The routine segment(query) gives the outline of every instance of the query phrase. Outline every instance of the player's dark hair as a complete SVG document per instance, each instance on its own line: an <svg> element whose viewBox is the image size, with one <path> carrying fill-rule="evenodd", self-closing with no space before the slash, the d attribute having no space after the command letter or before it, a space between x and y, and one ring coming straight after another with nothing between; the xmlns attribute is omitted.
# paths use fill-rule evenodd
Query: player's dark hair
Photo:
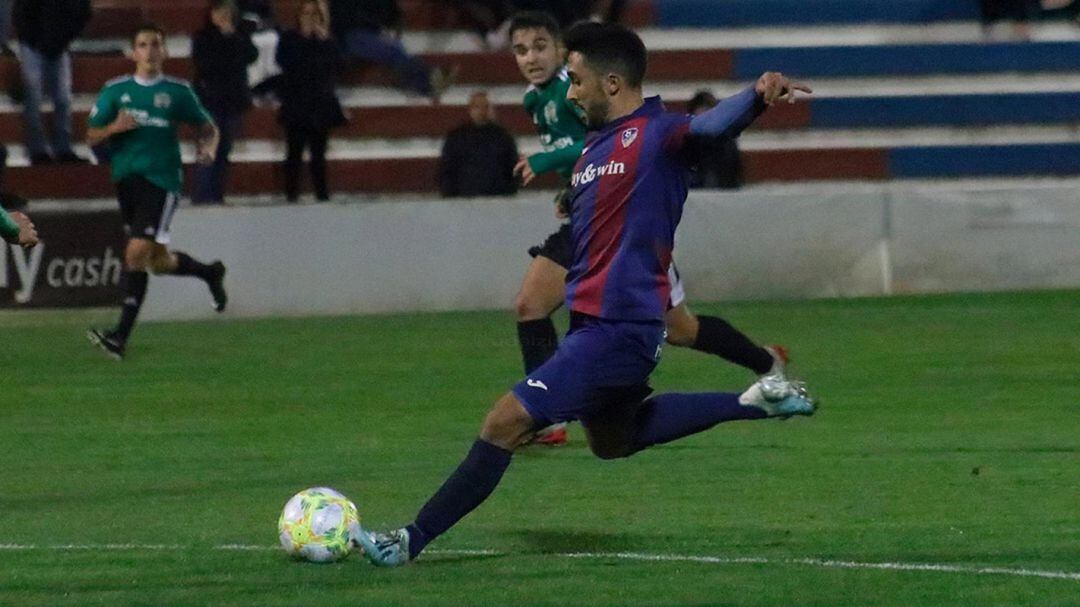
<svg viewBox="0 0 1080 607"><path fill-rule="evenodd" d="M133 32L131 36L131 43L133 47L139 34L150 32L153 33L157 33L161 38L164 43L166 36L165 30L160 26L154 23L147 22L139 25Z"/></svg>
<svg viewBox="0 0 1080 607"><path fill-rule="evenodd" d="M553 40L559 40L561 35L561 31L558 23L552 15L546 12L540 11L523 11L514 14L511 18L508 34L511 38L516 31L526 29L540 29L545 30L552 36Z"/></svg>
<svg viewBox="0 0 1080 607"><path fill-rule="evenodd" d="M644 44L636 33L620 25L585 22L574 25L566 35L564 41L567 51L580 53L589 66L603 73L614 73L624 77L631 86L637 88L641 87L647 67L647 56Z"/></svg>

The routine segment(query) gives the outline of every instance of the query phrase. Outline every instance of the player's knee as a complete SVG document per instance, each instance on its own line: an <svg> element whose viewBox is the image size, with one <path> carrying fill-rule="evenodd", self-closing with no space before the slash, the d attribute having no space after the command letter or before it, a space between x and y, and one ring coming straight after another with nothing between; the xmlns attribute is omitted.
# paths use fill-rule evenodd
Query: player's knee
<svg viewBox="0 0 1080 607"><path fill-rule="evenodd" d="M540 320L549 316L551 311L539 299L522 290L516 297L514 303L514 310L518 321Z"/></svg>
<svg viewBox="0 0 1080 607"><path fill-rule="evenodd" d="M125 262L127 269L135 271L145 271L151 262L152 248L144 241L137 239L130 242L125 251Z"/></svg>
<svg viewBox="0 0 1080 607"><path fill-rule="evenodd" d="M480 434L480 438L501 448L512 451L522 444L523 440L532 432L535 422L513 394L507 394L495 404L485 419Z"/></svg>
<svg viewBox="0 0 1080 607"><path fill-rule="evenodd" d="M693 346L697 338L698 326L697 319L691 315L685 314L668 315L666 326L667 333L666 338L667 343L675 346L684 347L688 347Z"/></svg>

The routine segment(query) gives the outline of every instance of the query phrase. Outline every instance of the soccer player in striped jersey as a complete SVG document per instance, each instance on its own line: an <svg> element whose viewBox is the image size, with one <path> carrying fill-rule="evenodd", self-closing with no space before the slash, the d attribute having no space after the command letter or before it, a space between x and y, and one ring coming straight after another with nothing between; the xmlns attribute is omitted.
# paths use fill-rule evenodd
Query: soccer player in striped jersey
<svg viewBox="0 0 1080 607"><path fill-rule="evenodd" d="M183 252L169 250L170 225L177 208L181 184L182 166L177 129L179 122L198 126L197 161L203 164L213 163L218 141L218 129L188 82L166 76L162 71L166 56L164 31L149 23L138 28L132 37L132 58L136 65L134 74L117 78L106 84L91 111L88 123L88 143L93 146L108 142L111 153L111 172L127 237L122 285L124 299L118 326L108 331L89 329L88 338L116 361L122 358L147 290L148 273L197 277L207 283L216 311L224 311L227 300L223 284L225 266L219 261L205 265Z"/></svg>
<svg viewBox="0 0 1080 607"><path fill-rule="evenodd" d="M576 26L567 37L570 99L581 106L594 130L572 176L573 259L567 283L567 304L571 311L571 330L554 355L496 402L483 423L480 434L463 461L407 526L384 534L361 530L355 538L374 565L398 567L416 558L425 547L485 501L499 483L516 450L536 429L557 421L580 419L594 454L603 459L621 458L710 428L721 422L814 414L815 406L801 385L778 378L761 378L743 393L651 394L648 380L659 359L664 341L664 317L671 286L668 275L675 234L687 195L687 170L684 146L688 134L735 136L769 105L811 90L776 73L766 73L753 85L697 117L667 112L658 97L643 98L642 83L647 63L644 45L635 33L616 25L587 24Z"/></svg>
<svg viewBox="0 0 1080 607"><path fill-rule="evenodd" d="M587 128L580 108L567 99L570 80L564 64L565 54L557 23L550 15L540 12L523 12L514 16L510 25L511 47L521 74L530 84L524 98L524 106L536 125L544 151L521 159L514 170L526 185L540 174L554 171L567 183L584 146ZM550 315L564 303L567 273L572 257L570 223L563 223L557 231L549 235L542 244L528 249L532 259L514 303L518 335L526 374L540 366L553 355L559 341ZM675 264L670 264L669 277L672 287L669 307L665 315L668 343L713 354L751 370L758 375L783 374L788 354L781 346L759 346L722 318L692 314L685 302L685 292ZM536 442L544 444L560 444L566 441L565 423L539 433ZM556 203L556 217L567 220L569 212L560 199Z"/></svg>

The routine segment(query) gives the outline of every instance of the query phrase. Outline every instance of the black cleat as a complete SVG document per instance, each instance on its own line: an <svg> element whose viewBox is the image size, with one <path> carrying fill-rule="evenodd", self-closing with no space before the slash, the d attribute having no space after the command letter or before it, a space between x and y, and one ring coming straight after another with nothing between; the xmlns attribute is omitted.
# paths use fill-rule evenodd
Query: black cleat
<svg viewBox="0 0 1080 607"><path fill-rule="evenodd" d="M226 271L225 265L219 260L210 265L214 273L208 283L213 299L213 305L216 312L223 312L226 307L228 299L224 286L224 278Z"/></svg>
<svg viewBox="0 0 1080 607"><path fill-rule="evenodd" d="M89 329L87 332L87 337L91 342L97 346L111 358L117 361L121 361L124 356L125 346L125 342L114 336L113 332L104 332L97 329Z"/></svg>

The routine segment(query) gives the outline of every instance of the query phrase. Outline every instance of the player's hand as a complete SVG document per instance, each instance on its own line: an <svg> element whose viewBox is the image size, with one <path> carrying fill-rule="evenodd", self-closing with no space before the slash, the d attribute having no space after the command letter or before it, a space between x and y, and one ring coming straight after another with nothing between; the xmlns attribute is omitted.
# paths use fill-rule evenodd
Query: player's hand
<svg viewBox="0 0 1080 607"><path fill-rule="evenodd" d="M527 156L521 155L513 170L513 175L520 176L523 187L527 185L536 178L536 176L528 162Z"/></svg>
<svg viewBox="0 0 1080 607"><path fill-rule="evenodd" d="M570 191L569 187L563 187L557 194L554 200L555 210L555 215L557 219L565 219L569 217L569 199Z"/></svg>
<svg viewBox="0 0 1080 607"><path fill-rule="evenodd" d="M211 150L201 148L196 150L196 162L201 165L212 165L215 159L215 154Z"/></svg>
<svg viewBox="0 0 1080 607"><path fill-rule="evenodd" d="M765 103L770 106L779 101L795 102L796 90L808 94L812 93L812 89L805 85L791 80L779 72L766 72L760 77L755 86L755 91L762 96Z"/></svg>
<svg viewBox="0 0 1080 607"><path fill-rule="evenodd" d="M118 134L130 131L135 129L139 126L133 115L126 111L121 111L113 122L108 126L111 134Z"/></svg>
<svg viewBox="0 0 1080 607"><path fill-rule="evenodd" d="M19 225L19 233L13 243L28 249L38 244L39 240L38 234L34 225L28 216L20 212L14 211L9 213L10 217Z"/></svg>

